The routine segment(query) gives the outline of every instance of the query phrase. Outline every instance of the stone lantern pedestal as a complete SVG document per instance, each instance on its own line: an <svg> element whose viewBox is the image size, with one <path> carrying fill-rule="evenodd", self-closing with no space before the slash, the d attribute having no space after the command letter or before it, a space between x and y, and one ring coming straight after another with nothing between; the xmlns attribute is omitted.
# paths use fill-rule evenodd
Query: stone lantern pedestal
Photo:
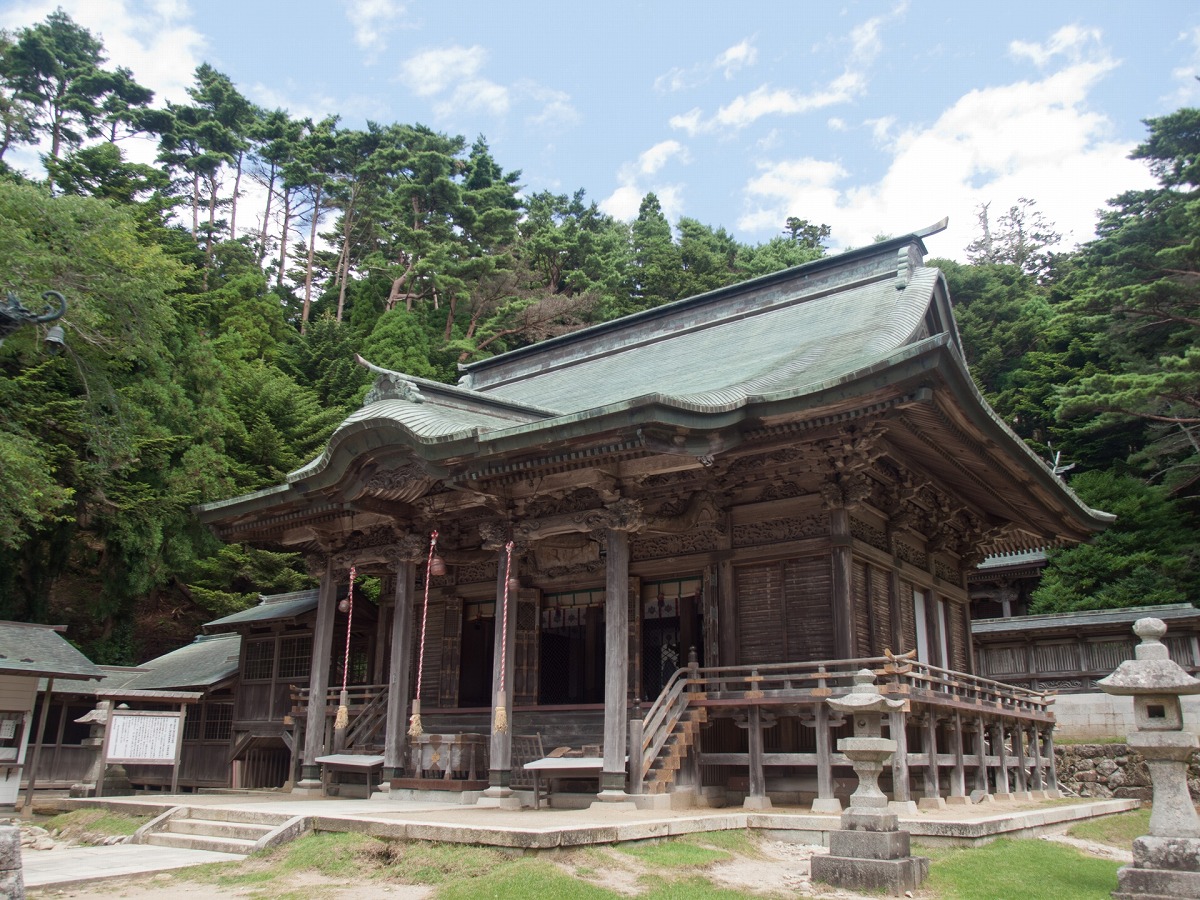
<svg viewBox="0 0 1200 900"><path fill-rule="evenodd" d="M848 807L841 817L841 830L829 834L830 855L812 857L812 880L857 890L884 890L896 896L915 890L928 875L928 859L910 855L910 833L899 830L897 814L888 811L888 799L877 784L885 765L897 748L897 741L881 736L882 716L904 707L904 701L888 699L878 693L871 670L863 669L855 675L855 685L850 694L825 701L834 709L853 718L855 737L839 739L838 748L852 763L859 782Z"/></svg>
<svg viewBox="0 0 1200 900"><path fill-rule="evenodd" d="M1133 695L1136 730L1128 735L1128 743L1145 758L1151 777L1153 793L1150 833L1133 841L1134 864L1118 871L1118 890L1112 895L1119 900L1156 900L1160 898L1200 897L1200 823L1187 786L1188 760L1197 746L1197 737L1183 730L1181 695L1200 693L1200 683L1169 658L1167 647L1160 641L1167 629L1160 619L1140 618L1133 626L1141 640L1134 660L1127 660L1098 685L1110 695Z"/></svg>

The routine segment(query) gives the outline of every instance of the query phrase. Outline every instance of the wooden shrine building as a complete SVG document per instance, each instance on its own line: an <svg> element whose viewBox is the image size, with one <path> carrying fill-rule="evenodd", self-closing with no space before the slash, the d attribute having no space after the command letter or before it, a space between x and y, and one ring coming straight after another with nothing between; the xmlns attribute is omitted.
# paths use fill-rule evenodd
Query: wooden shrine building
<svg viewBox="0 0 1200 900"><path fill-rule="evenodd" d="M889 787L897 801L969 794L972 785L1000 793L1054 784L1047 752L1053 720L1045 696L974 677L966 575L982 557L1086 540L1111 518L1086 506L993 414L967 372L945 282L923 259L926 231L876 244L644 312L465 366L457 387L382 370L362 406L340 425L319 457L273 488L203 506L198 513L223 539L304 552L321 581L311 633L312 664L299 721L302 788L318 785L317 758L332 751L382 751L389 776L422 777L405 756L410 702L417 695L425 733L485 735L491 795L509 796L515 735L541 734L544 746L597 744L601 799L685 789L735 791L764 801L767 789L808 791L826 806L835 802L839 722L822 701L865 665L909 705L890 724L900 744ZM337 609L350 568L385 579L375 636L378 671L362 665L360 685L376 680L376 694L351 709L350 734L334 732L347 613ZM427 575L432 531L446 574ZM385 707L374 728L355 728L356 714Z"/></svg>

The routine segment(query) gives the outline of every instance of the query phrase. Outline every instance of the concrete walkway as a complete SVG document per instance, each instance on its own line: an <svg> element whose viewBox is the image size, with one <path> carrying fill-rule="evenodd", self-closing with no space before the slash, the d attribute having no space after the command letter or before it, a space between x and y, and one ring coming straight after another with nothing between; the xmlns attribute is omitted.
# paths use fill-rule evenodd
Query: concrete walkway
<svg viewBox="0 0 1200 900"><path fill-rule="evenodd" d="M107 846L61 848L45 851L23 850L22 857L24 883L27 890L51 888L159 872L207 863L233 861L244 858L233 854L143 845L122 844Z"/></svg>
<svg viewBox="0 0 1200 900"><path fill-rule="evenodd" d="M746 810L740 807L640 810L605 804L583 809L500 810L436 801L394 800L380 793L372 799L305 798L279 793L153 795L62 801L69 806L103 806L139 815L155 815L177 806L238 809L310 817L316 831L359 832L383 838L467 843L534 850L613 843L709 831L755 829L779 839L827 846L829 831L838 829L838 816L814 814L806 807L784 807L763 811ZM1060 800L993 803L952 807L901 817L900 825L922 843L974 844L1003 835L1027 837L1065 828L1073 822L1139 807L1137 800L1117 800L1066 802ZM25 884L30 889L156 872L207 862L241 859L237 855L145 845L126 845L24 852Z"/></svg>

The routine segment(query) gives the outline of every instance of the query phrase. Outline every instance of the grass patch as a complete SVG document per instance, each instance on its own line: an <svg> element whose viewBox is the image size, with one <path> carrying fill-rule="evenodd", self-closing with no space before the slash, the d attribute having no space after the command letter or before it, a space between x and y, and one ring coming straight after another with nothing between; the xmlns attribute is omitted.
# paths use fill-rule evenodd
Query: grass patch
<svg viewBox="0 0 1200 900"><path fill-rule="evenodd" d="M620 852L633 856L649 866L677 869L699 867L725 861L731 858L732 854L728 851L699 843L695 840L674 839L643 841L626 845L621 845L617 848Z"/></svg>
<svg viewBox="0 0 1200 900"><path fill-rule="evenodd" d="M180 875L190 880L226 887L251 887L285 879L289 871L313 871L332 879L349 879L364 875L363 854L372 845L382 842L364 835L352 833L318 833L304 836L283 846L249 858L239 864L215 863L192 867L179 871Z"/></svg>
<svg viewBox="0 0 1200 900"><path fill-rule="evenodd" d="M702 832L679 836L676 840L700 846L719 849L729 853L752 858L761 858L762 854L756 841L743 829L733 829L720 831Z"/></svg>
<svg viewBox="0 0 1200 900"><path fill-rule="evenodd" d="M1070 828L1067 833L1073 837L1128 849L1135 838L1149 833L1150 808L1145 808L1078 823Z"/></svg>
<svg viewBox="0 0 1200 900"><path fill-rule="evenodd" d="M1069 847L1044 841L1002 839L980 848L955 848L937 856L932 862L930 877L923 887L937 896L959 900L1106 900L1115 888L1118 863L1087 856Z"/></svg>
<svg viewBox="0 0 1200 900"><path fill-rule="evenodd" d="M476 878L463 878L439 887L434 895L439 900L476 900L480 897L503 898L510 900L608 900L620 897L617 893L600 888L566 874L549 862L525 858L510 861Z"/></svg>
<svg viewBox="0 0 1200 900"><path fill-rule="evenodd" d="M56 815L40 823L40 826L50 831L56 830L66 837L78 838L86 834L109 836L118 836L131 835L142 825L149 821L150 816L136 816L119 813L98 807L85 807Z"/></svg>
<svg viewBox="0 0 1200 900"><path fill-rule="evenodd" d="M486 875L511 862L511 855L500 849L475 845L423 842L374 841L360 848L360 859L379 867L378 876L408 884L438 885L461 879L476 879Z"/></svg>
<svg viewBox="0 0 1200 900"><path fill-rule="evenodd" d="M1053 742L1058 746L1091 745L1126 744L1128 739L1124 736L1109 736L1093 738L1063 738L1056 735Z"/></svg>

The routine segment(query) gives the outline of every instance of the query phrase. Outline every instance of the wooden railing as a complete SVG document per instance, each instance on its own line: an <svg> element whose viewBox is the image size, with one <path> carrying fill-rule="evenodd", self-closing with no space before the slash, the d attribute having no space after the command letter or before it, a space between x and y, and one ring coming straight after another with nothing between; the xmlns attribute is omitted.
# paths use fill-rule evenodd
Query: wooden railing
<svg viewBox="0 0 1200 900"><path fill-rule="evenodd" d="M351 751L382 743L383 738L381 733L386 723L388 684L374 685L352 685L347 688L347 706L349 717L347 728L342 733L333 728L335 716L341 703L341 688L331 688L326 691L325 726L327 734L327 746L331 746L335 752ZM310 693L309 688L298 688L292 692L293 702L292 715L299 720L306 720Z"/></svg>
<svg viewBox="0 0 1200 900"><path fill-rule="evenodd" d="M639 792L655 762L691 706L715 709L784 706L822 708L829 697L847 693L854 685L854 676L862 669L872 670L881 693L910 701L907 711L915 707L937 708L937 716L982 716L1043 729L1053 723L1053 692L1039 692L964 673L893 655L894 656L741 666L701 667L695 664L676 671L640 721L636 716L630 721L630 754L629 775L632 792ZM828 734L818 737L818 748L828 750ZM807 760L810 754L790 754L789 760ZM903 769L908 764L907 757L896 764ZM940 756L933 765L943 764Z"/></svg>

